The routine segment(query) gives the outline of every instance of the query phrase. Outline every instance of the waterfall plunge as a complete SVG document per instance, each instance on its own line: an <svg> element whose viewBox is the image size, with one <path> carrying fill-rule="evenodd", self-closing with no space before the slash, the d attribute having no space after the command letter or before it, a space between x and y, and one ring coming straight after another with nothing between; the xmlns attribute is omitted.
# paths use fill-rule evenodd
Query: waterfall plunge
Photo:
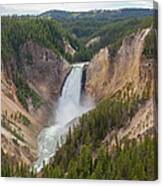
<svg viewBox="0 0 163 186"><path fill-rule="evenodd" d="M52 118L53 124L49 127L42 130L38 137L38 160L35 162L34 167L38 172L42 169L44 160L45 164L48 163L49 158L54 155L57 149L57 143L60 143L61 136L65 137L68 132L69 126L70 128L73 124L72 120L80 116L84 113L88 111L93 108L93 102L89 99L85 97L85 100L82 105L80 102L81 90L81 85L84 62L82 65L82 63L80 64L76 64L72 66L72 70L71 71L67 78L63 87L61 96L59 99L55 118Z"/></svg>

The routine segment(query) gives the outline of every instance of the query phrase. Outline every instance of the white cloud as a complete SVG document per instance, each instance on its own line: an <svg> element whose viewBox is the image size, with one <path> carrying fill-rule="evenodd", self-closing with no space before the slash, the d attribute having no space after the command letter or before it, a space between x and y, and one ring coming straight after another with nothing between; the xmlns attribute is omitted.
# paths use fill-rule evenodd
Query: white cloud
<svg viewBox="0 0 163 186"><path fill-rule="evenodd" d="M115 9L131 7L142 8L152 8L153 4L153 1L149 0L131 0L129 1L118 1L96 2L74 3L63 3L45 4L24 4L0 5L0 13L1 15L16 14L20 15L23 14L39 14L42 12L53 9L63 10L72 11L85 11L97 9Z"/></svg>

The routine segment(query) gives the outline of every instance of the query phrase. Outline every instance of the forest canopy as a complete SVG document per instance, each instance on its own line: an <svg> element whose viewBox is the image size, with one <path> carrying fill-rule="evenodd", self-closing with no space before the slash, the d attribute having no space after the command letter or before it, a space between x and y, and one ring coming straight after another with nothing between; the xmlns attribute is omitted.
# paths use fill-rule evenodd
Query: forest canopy
<svg viewBox="0 0 163 186"><path fill-rule="evenodd" d="M13 16L11 17L2 17L2 58L5 62L10 59L13 54L18 60L19 57L20 50L27 41L31 40L37 43L42 46L52 49L56 55L61 56L67 59L71 63L86 61L90 61L95 54L102 48L109 46L111 50L111 54L115 55L121 44L124 37L129 34L135 32L139 29L145 28L151 26L154 18L149 16L141 18L128 18L124 20L117 20L115 21L111 20L106 22L105 20L99 22L94 19L90 22L90 20L84 19L71 20L68 22L64 22L64 21L60 23L54 19L40 16L42 17L23 16L21 17ZM73 48L76 52L73 56L65 51L64 41L68 41ZM99 41L93 44L88 47L86 45L88 41L95 37L99 37L101 39Z"/></svg>

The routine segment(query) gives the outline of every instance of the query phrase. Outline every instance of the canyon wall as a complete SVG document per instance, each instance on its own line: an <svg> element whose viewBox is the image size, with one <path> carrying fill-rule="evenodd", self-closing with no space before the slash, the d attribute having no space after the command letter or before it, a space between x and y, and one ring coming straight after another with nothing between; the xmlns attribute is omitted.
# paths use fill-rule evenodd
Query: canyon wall
<svg viewBox="0 0 163 186"><path fill-rule="evenodd" d="M124 101L129 101L135 99L135 101L140 100L145 100L139 103L137 110L131 121L129 121L119 130L109 132L104 141L105 142L109 143L109 149L116 144L122 144L124 139L139 139L140 136L142 139L145 134L152 130L153 131L151 136L155 135L157 128L157 109L155 97L157 97L156 89L157 81L156 74L157 62L155 58L147 58L143 53L145 40L148 34L151 32L152 28L148 28L146 29L140 30L136 33L132 34L124 39L120 48L115 57L110 56L109 47L101 49L99 53L94 57L88 66L86 71L85 92L87 95L92 96L97 103L106 98L116 99Z"/></svg>
<svg viewBox="0 0 163 186"><path fill-rule="evenodd" d="M43 47L32 41L27 41L22 47L19 54L19 59L13 56L10 61L2 61L2 71L1 73L2 89L1 93L2 95L2 150L6 153L10 153L12 158L19 162L23 160L25 163L29 164L35 160L37 155L37 136L41 129L47 125L47 120L49 115L51 111L54 106L55 101L59 95L62 84L67 74L70 70L70 67L66 61L64 61L59 57L51 50ZM25 101L26 105L23 105Z"/></svg>
<svg viewBox="0 0 163 186"><path fill-rule="evenodd" d="M145 68L151 72L152 67L149 66L153 64L151 60L146 61L142 55L143 46L146 35L150 32L150 28L138 32L129 36L124 39L120 48L115 57L113 59L110 55L108 47L101 49L99 53L93 58L89 65L87 69L86 76L85 89L85 93L94 97L96 101L102 100L101 99L106 96L110 96L119 89L124 86L127 82L131 82L132 84L139 85L139 81L143 80L142 79L141 74L141 68ZM136 85L135 88L139 88ZM143 71L142 69L142 73L144 73Z"/></svg>

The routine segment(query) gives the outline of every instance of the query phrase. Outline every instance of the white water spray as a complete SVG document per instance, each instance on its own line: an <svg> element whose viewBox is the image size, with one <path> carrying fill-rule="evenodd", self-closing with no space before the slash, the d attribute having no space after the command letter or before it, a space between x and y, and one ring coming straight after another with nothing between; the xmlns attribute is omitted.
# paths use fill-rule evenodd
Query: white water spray
<svg viewBox="0 0 163 186"><path fill-rule="evenodd" d="M80 116L84 113L88 111L93 108L93 103L87 98L83 104L80 103L81 93L81 88L82 78L83 68L84 64L77 64L72 66L72 69L66 80L64 85L62 91L61 97L59 98L58 105L56 112L56 116L53 120L53 124L49 127L42 130L38 137L38 160L35 162L34 167L38 172L42 169L44 160L45 164L48 163L49 158L54 155L57 149L57 143L60 143L61 137L65 137L68 132L69 126L70 128L73 124L72 120Z"/></svg>

